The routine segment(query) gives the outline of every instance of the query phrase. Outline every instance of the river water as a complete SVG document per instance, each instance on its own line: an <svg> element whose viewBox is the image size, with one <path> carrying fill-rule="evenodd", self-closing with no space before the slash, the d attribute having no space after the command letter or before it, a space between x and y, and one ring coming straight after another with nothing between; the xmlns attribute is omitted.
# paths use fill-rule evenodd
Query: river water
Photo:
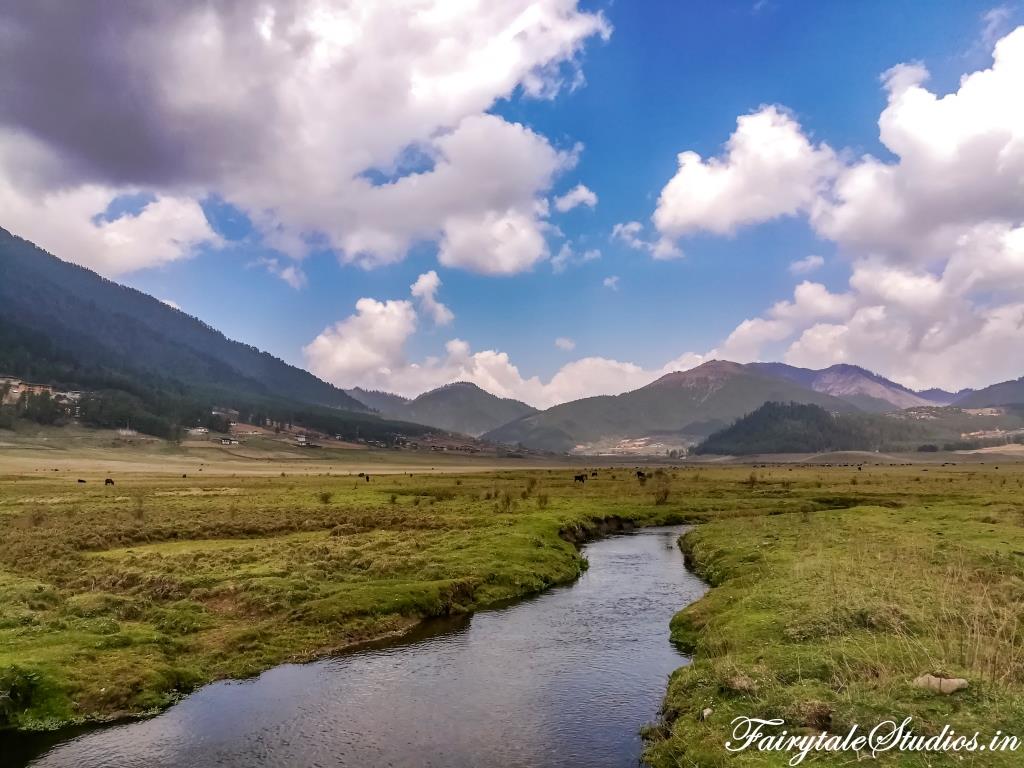
<svg viewBox="0 0 1024 768"><path fill-rule="evenodd" d="M338 768L418 768L621 767L637 765L642 746L638 729L656 718L670 672L688 661L669 643L669 621L674 612L700 597L707 587L686 570L676 542L684 527L649 528L596 541L584 548L591 568L575 583L505 607L454 620L430 622L399 642L374 646L310 664L278 666L251 680L218 682L202 688L156 718L80 732L16 739L12 765L45 768L230 768Z"/></svg>

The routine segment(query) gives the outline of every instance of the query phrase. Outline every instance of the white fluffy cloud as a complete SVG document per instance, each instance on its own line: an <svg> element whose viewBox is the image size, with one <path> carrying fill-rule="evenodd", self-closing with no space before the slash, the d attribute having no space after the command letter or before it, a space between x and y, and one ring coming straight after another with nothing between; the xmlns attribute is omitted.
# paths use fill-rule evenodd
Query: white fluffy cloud
<svg viewBox="0 0 1024 768"><path fill-rule="evenodd" d="M359 386L413 396L453 381L470 381L499 396L516 398L539 407L548 407L562 402L595 395L616 394L643 386L665 373L690 368L704 360L705 356L688 353L668 362L664 366L648 369L633 363L600 357L587 357L567 363L546 381L537 376L524 377L507 353L492 349L474 352L465 340L454 338L446 342L443 355L427 357L419 361L409 360L406 348L418 325L417 311L412 301L363 298L356 303L355 313L321 332L303 351L308 369L317 375L342 387ZM576 346L570 338L560 337L554 343L560 349L571 352ZM437 290L427 273L412 288L425 285ZM433 314L433 310L421 301L420 313Z"/></svg>
<svg viewBox="0 0 1024 768"><path fill-rule="evenodd" d="M498 396L515 398L541 408L576 399L598 395L617 394L644 386L663 374L692 367L704 360L703 356L687 354L656 369L647 369L633 363L600 357L581 358L566 364L546 381L537 376L525 377L506 353L491 349L473 352L468 343L460 339L453 339L446 344L445 355L412 362L402 352L387 360L362 358L360 367L331 365L348 342L327 330L305 349L310 370L340 386L356 386L384 389L408 396L413 396L453 381L469 381ZM389 331L394 327L389 318L381 317L382 333Z"/></svg>
<svg viewBox="0 0 1024 768"><path fill-rule="evenodd" d="M664 235L678 237L700 230L721 233L786 214L804 214L819 235L833 242L852 266L848 290L833 294L820 284L805 281L797 287L792 301L779 302L762 315L743 321L715 353L742 361L781 355L792 364L815 367L841 362L859 363L912 386L974 387L1024 374L1024 138L1024 26L1009 33L995 44L992 67L963 76L956 91L941 96L924 87L929 73L919 64L895 66L882 77L889 100L879 119L880 140L894 159L865 156L842 163L826 144L813 145L791 117L772 106L741 118L723 157L704 161L692 153L681 153L679 171L663 191L652 220ZM814 256L792 262L790 272L803 276L824 263ZM637 224L624 234L638 238L643 227Z"/></svg>
<svg viewBox="0 0 1024 768"><path fill-rule="evenodd" d="M556 151L544 137L486 112L496 101L521 92L531 98L553 98L563 83L579 83L577 56L587 40L611 33L602 15L578 10L576 0L511 0L507 2L408 0L390 2L325 0L216 4L193 0L147 7L82 0L71 8L19 3L0 10L0 26L9 32L0 51L0 156L4 207L27 209L13 222L20 233L36 239L52 229L61 240L61 255L118 273L182 257L212 235L195 201L213 193L246 212L272 245L297 258L326 241L344 259L369 267L398 260L418 241L437 242L442 264L499 275L520 271L546 257L546 196L555 175L573 163L578 150ZM118 237L91 233L87 226L115 195L135 189L153 193L165 206L147 214L177 215L176 230L163 221L164 238L147 238L142 214L118 225ZM116 240L121 246L96 257L86 248L64 246L84 232L95 241ZM90 205L80 204L81 190L89 190ZM51 46L60 46L62 57L49 57ZM31 159L20 149L33 144Z"/></svg>
<svg viewBox="0 0 1024 768"><path fill-rule="evenodd" d="M11 151L29 150L31 141L6 142L0 133L0 225L62 258L76 262L108 276L114 276L138 269L161 266L188 256L194 248L202 244L218 245L220 240L210 227L200 205L190 197L175 195L157 196L145 203L141 210L108 221L104 216L111 202L120 196L138 191L91 184L66 189L54 188L27 195L15 176L4 174L5 161L13 159Z"/></svg>
<svg viewBox="0 0 1024 768"><path fill-rule="evenodd" d="M738 362L749 362L761 359L761 354L766 345L785 340L804 327L821 320L842 318L848 314L854 303L853 297L848 294L833 294L822 284L804 281L796 287L792 301L779 301L762 317L745 320L728 336L726 340L713 354Z"/></svg>
<svg viewBox="0 0 1024 768"><path fill-rule="evenodd" d="M410 289L412 296L419 300L421 311L431 316L434 323L440 326L450 324L454 319L454 315L448 307L437 300L436 294L442 284L435 270L420 275Z"/></svg>
<svg viewBox="0 0 1024 768"><path fill-rule="evenodd" d="M619 282L620 278L616 275L617 276L609 276L604 278L603 282L603 286L612 290L618 290L619 286Z"/></svg>
<svg viewBox="0 0 1024 768"><path fill-rule="evenodd" d="M568 192L561 196L555 198L555 208L560 212L567 212L581 205L591 208L595 207L598 201L597 195L583 184L579 184Z"/></svg>
<svg viewBox="0 0 1024 768"><path fill-rule="evenodd" d="M402 358L406 341L416 329L416 313L412 303L407 300L378 301L371 298L362 298L357 301L355 314L322 331L303 351L312 372L325 379L337 382L374 382L387 381L395 372L394 367Z"/></svg>
<svg viewBox="0 0 1024 768"><path fill-rule="evenodd" d="M688 151L678 154L678 171L661 192L653 218L654 224L663 237L672 239L698 231L707 231L718 234L731 234L739 227L801 212L811 205L835 165L835 155L827 145L814 146L805 136L794 118L775 106L767 106L752 114L741 116L722 157L705 160L695 152Z"/></svg>
<svg viewBox="0 0 1024 768"><path fill-rule="evenodd" d="M963 77L957 91L940 97L923 86L929 75L921 65L899 65L884 75L889 103L879 118L880 140L899 159L891 163L867 156L840 171L830 194L818 203L811 219L815 227L824 236L860 253L882 252L897 258L932 264L947 260L977 225L1001 222L1008 226L1020 222L1024 208L1024 102L1019 95L1024 77L1024 26L1007 35L995 45L993 67Z"/></svg>
<svg viewBox="0 0 1024 768"><path fill-rule="evenodd" d="M789 266L789 271L795 275L805 275L820 269L825 263L823 257L816 255L808 255L808 256L791 262Z"/></svg>

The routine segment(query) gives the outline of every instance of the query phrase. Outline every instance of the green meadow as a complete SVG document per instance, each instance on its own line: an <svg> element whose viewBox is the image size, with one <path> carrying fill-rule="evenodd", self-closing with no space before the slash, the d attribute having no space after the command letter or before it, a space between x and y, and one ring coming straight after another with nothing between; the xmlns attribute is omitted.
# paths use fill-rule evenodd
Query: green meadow
<svg viewBox="0 0 1024 768"><path fill-rule="evenodd" d="M286 475L248 478L118 476L115 487L103 486L103 476L78 485L74 476L11 478L0 481L0 682L0 725L19 728L44 728L86 718L106 718L158 709L197 685L217 678L249 676L277 663L312 659L363 641L402 632L423 618L469 611L575 579L585 564L573 542L597 533L607 519L618 517L646 525L679 519L678 507L653 498L658 489L626 481L627 472L607 473L582 487L574 485L571 470L457 475L374 475L369 483L357 475Z"/></svg>
<svg viewBox="0 0 1024 768"><path fill-rule="evenodd" d="M734 717L781 718L790 734L847 733L856 723L864 731L881 722L912 717L915 734L934 737L948 724L959 734L981 733L983 745L999 731L1021 737L1020 749L1013 751L951 754L884 752L876 762L904 766L966 765L1017 766L1024 757L1024 475L1020 465L989 465L747 470L746 482L736 472L707 479L727 494L761 510L738 518L711 514L682 541L689 564L713 587L703 599L677 614L672 624L673 638L695 658L693 664L673 674L664 706L664 722L649 729L648 759L654 766L786 766L796 753L726 752ZM966 679L969 687L947 696L914 686L914 679L924 675ZM858 763L857 753L810 754L803 764L837 766ZM796 510L773 509L773 502L803 497Z"/></svg>
<svg viewBox="0 0 1024 768"><path fill-rule="evenodd" d="M365 641L403 632L426 617L471 611L573 580L586 565L575 544L627 522L642 525L689 521L699 523L681 542L691 566L713 586L706 596L675 616L671 636L695 658L669 680L662 721L647 726L647 758L654 766L785 765L792 754L725 753L734 716L782 717L792 733L845 732L852 725L911 716L921 733L937 732L947 722L959 731L1006 732L1024 737L1024 658L1020 609L1024 594L1024 468L989 464L843 467L691 465L659 469L641 484L630 468L601 468L581 486L570 468L449 474L337 475L208 476L122 475L112 488L93 476L83 485L66 472L0 478L0 725L26 729L156 711L203 682L251 675L279 662L309 660ZM945 696L911 684L921 674L966 678L968 688ZM955 758L885 754L880 759L896 765L962 764ZM970 765L1017 765L1018 755L992 753ZM813 765L848 765L856 755L813 755Z"/></svg>

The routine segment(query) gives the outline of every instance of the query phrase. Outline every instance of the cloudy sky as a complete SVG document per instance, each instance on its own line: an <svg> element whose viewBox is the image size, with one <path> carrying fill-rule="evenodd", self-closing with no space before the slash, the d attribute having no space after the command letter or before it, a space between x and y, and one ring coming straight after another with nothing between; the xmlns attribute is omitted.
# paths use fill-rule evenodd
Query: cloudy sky
<svg viewBox="0 0 1024 768"><path fill-rule="evenodd" d="M574 0L321 0L45 1L0 3L0 225L56 254L149 293L340 385L382 388L410 395L459 378L540 406L591 394L621 392L705 359L778 360L811 367L854 362L915 387L959 388L1024 376L1024 25L1024 5L969 2L738 0L578 3Z"/></svg>

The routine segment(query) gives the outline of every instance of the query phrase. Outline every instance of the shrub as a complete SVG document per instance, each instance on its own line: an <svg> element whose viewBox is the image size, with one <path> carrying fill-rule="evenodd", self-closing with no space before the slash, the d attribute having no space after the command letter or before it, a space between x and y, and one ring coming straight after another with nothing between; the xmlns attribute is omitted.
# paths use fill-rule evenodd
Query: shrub
<svg viewBox="0 0 1024 768"><path fill-rule="evenodd" d="M507 514L511 512L514 506L514 500L511 494L507 491L502 491L497 497L494 510L500 514Z"/></svg>
<svg viewBox="0 0 1024 768"><path fill-rule="evenodd" d="M329 491L320 491L317 495L318 500L319 499L320 503L326 505L330 503L333 497L333 493Z"/></svg>
<svg viewBox="0 0 1024 768"><path fill-rule="evenodd" d="M0 726L8 726L14 724L18 714L29 708L34 695L38 690L40 681L38 673L13 665L0 670Z"/></svg>

